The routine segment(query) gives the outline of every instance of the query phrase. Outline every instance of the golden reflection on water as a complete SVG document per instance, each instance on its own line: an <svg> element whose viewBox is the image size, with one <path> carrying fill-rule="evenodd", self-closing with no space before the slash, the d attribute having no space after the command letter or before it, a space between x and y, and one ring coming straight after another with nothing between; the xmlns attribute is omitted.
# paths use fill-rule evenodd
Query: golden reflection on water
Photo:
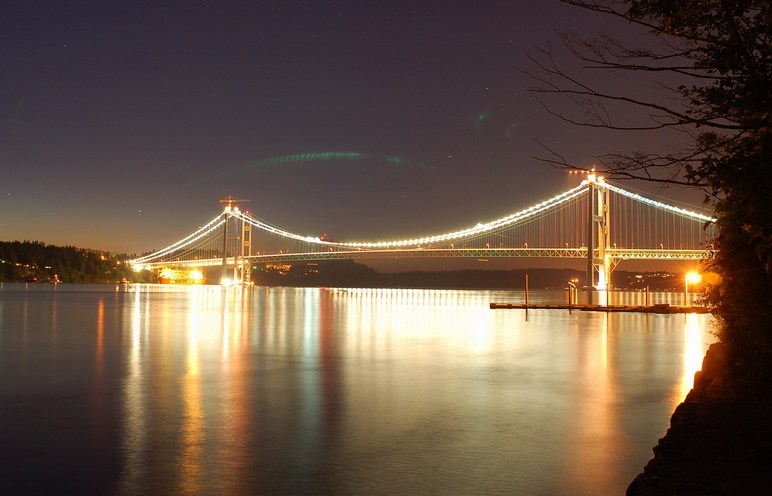
<svg viewBox="0 0 772 496"><path fill-rule="evenodd" d="M602 494L602 489L613 485L614 470L600 467L613 467L623 455L624 439L609 440L611 432L623 437L620 431L620 411L617 407L619 392L613 378L617 374L615 362L610 362L610 346L614 347L614 341L609 342L610 320L615 317L609 314L594 313L590 315L580 315L573 328L575 339L574 363L571 367L576 373L575 389L563 408L569 413L563 436L566 450L561 469L562 478L567 481L581 482L581 487L593 483ZM611 332L617 333L621 330L616 320ZM591 462L596 469L588 471L587 462Z"/></svg>
<svg viewBox="0 0 772 496"><path fill-rule="evenodd" d="M425 339L424 344L482 352L489 348L491 341L490 328L492 313L486 306L481 306L479 293L472 299L473 292L451 292L438 290L388 289L369 289L332 289L327 297L332 297L336 305L346 308L346 325L355 332L356 337L343 345L357 351L368 349L382 352L408 340L418 340ZM447 339L438 342L438 329ZM426 350L424 357L429 360L434 356Z"/></svg>
<svg viewBox="0 0 772 496"><path fill-rule="evenodd" d="M105 368L105 301L101 297L97 303L95 328L96 332L96 337L94 353L94 372L92 388L95 394L91 395L90 424L90 440L94 450L104 452L108 450L109 431L110 427L107 421L109 414L109 399Z"/></svg>
<svg viewBox="0 0 772 496"><path fill-rule="evenodd" d="M100 299L97 304L97 315L96 330L97 334L96 347L96 375L97 381L101 383L104 377L104 338L105 326L104 317L105 307L104 300Z"/></svg>
<svg viewBox="0 0 772 496"><path fill-rule="evenodd" d="M135 494L149 478L164 477L175 483L167 489L176 494L202 494L237 487L248 474L248 447L251 440L249 432L251 415L249 381L250 354L245 351L253 318L252 290L248 288L195 287L182 289L176 294L169 291L150 291L138 285L133 295L128 358L128 372L124 387L124 424L123 447L125 462L119 494ZM161 426L166 426L176 418L177 432L153 432ZM155 296L155 292L172 293L168 298ZM173 351L181 346L180 353Z"/></svg>
<svg viewBox="0 0 772 496"><path fill-rule="evenodd" d="M222 313L221 342L222 350L221 373L222 383L218 390L222 398L218 405L211 405L210 414L216 420L212 423L219 428L219 432L213 432L211 438L205 441L215 445L216 456L222 473L208 474L218 479L217 484L224 493L235 493L237 488L244 485L243 480L249 472L247 451L251 438L249 433L250 419L252 415L250 404L250 378L248 372L250 354L243 352L243 348L247 343L245 336L249 331L249 323L252 318L251 298L253 294L253 288L245 288L235 287L222 292ZM206 309L212 314L215 310L210 307ZM209 328L208 332L217 331Z"/></svg>
<svg viewBox="0 0 772 496"><path fill-rule="evenodd" d="M181 428L181 445L177 464L180 470L179 479L179 494L195 494L199 492L202 468L201 463L201 458L204 442L204 414L202 406L199 348L199 315L200 301L196 292L191 292L192 303L189 307L189 316L187 330L188 338L185 360L186 367L182 380L182 389L181 393L183 406Z"/></svg>
<svg viewBox="0 0 772 496"><path fill-rule="evenodd" d="M132 305L126 307L131 314L129 319L131 331L127 361L128 371L123 390L124 398L122 449L125 461L118 494L134 494L140 488L147 468L144 461L146 438L145 399L143 393L143 370L140 358L142 339L142 316L147 317L147 312L142 312L143 292L138 284L134 292Z"/></svg>
<svg viewBox="0 0 772 496"><path fill-rule="evenodd" d="M352 481L371 476L372 466L359 460L370 459L385 473L398 473L403 461L391 445L402 438L414 463L443 470L467 463L465 476L481 482L491 477L505 482L508 471L523 473L524 457L550 443L556 445L538 456L556 458L540 470L555 470L571 486L606 488L619 485L617 465L629 456L634 441L625 395L654 369L673 365L662 361L662 347L684 344L680 379L669 368L674 387L673 406L682 400L705 351L705 316L686 315L682 342L676 316L654 318L583 312L533 312L528 322L520 311L490 311L488 292L381 289L290 289L195 287L157 295L138 287L127 307L127 370L123 390L123 461L121 494L132 494L157 478L172 477L162 489L174 494L242 493L261 477L256 468L265 462L278 470L272 456L279 451L303 468L336 467L335 479L347 493ZM491 446L498 451L481 466L470 461ZM97 367L102 363L103 324L97 324ZM410 477L392 481L395 493L409 486ZM291 435L275 446L275 428ZM98 323L104 320L104 309L98 311ZM647 394L645 386L633 394Z"/></svg>
<svg viewBox="0 0 772 496"><path fill-rule="evenodd" d="M693 386L695 372L701 369L703 358L709 343L705 341L704 331L706 324L706 320L703 315L693 314L684 314L684 338L683 371L671 402L675 407L683 401Z"/></svg>

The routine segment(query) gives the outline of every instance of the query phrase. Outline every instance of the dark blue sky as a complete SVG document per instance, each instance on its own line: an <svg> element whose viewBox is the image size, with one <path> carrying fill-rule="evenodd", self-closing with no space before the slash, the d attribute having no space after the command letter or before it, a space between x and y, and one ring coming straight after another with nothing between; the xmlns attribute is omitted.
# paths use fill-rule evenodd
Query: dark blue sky
<svg viewBox="0 0 772 496"><path fill-rule="evenodd" d="M402 237L440 232L495 218L568 189L578 180L532 158L545 154L535 140L542 141L576 163L593 163L593 157L614 149L643 147L650 138L575 128L547 114L527 90L535 84L524 72L533 68L525 54L536 45L557 44L556 28L590 34L609 29L608 21L554 1L193 1L4 0L0 5L0 240L26 239L131 253L161 248L188 233L220 212L219 199L230 195L251 200L247 207L260 217L299 234L316 235L325 232L339 240Z"/></svg>

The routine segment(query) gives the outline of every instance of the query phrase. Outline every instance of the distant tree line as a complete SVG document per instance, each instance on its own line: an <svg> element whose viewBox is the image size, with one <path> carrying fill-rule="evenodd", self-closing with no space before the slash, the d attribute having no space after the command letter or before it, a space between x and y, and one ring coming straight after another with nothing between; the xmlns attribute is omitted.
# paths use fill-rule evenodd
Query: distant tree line
<svg viewBox="0 0 772 496"><path fill-rule="evenodd" d="M417 271L382 273L368 266L348 260L290 264L276 267L257 266L253 272L252 279L256 284L266 286L315 287L445 288L462 289L522 289L528 273L530 288L563 288L569 280L583 277L583 271L571 269L462 270L440 271ZM67 246L61 247L34 241L0 242L0 282L31 282L42 283L63 282L76 283L157 282L156 274L147 271L135 272L128 263L129 255ZM613 275L612 286L617 289L643 289L648 286L653 290L678 290L683 278L670 273L631 273L616 270ZM209 279L213 281L218 279L220 268L207 268Z"/></svg>
<svg viewBox="0 0 772 496"><path fill-rule="evenodd" d="M138 276L126 262L129 256L122 254L114 254L107 252L78 248L71 246L54 246L35 241L13 241L9 242L0 242L0 282L48 282L109 283L124 280L136 282Z"/></svg>

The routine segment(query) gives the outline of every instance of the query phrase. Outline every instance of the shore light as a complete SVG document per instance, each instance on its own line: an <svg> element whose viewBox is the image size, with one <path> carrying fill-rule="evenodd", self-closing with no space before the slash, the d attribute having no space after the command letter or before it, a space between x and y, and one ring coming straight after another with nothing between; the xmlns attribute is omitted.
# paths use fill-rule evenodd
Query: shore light
<svg viewBox="0 0 772 496"><path fill-rule="evenodd" d="M688 294L689 284L693 284L692 285L700 283L702 279L702 277L699 273L694 271L689 271L691 272L686 273L685 277L684 296L684 306L688 306Z"/></svg>

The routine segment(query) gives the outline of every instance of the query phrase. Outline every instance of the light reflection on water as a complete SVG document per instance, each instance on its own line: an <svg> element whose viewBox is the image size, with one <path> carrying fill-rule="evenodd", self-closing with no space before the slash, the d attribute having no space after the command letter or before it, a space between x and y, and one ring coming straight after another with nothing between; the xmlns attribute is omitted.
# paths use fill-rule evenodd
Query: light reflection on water
<svg viewBox="0 0 772 496"><path fill-rule="evenodd" d="M115 287L8 288L0 289L0 439L4 439L0 461L12 477L0 479L0 494L14 488L118 494L459 494L620 494L651 456L651 448L666 430L672 410L688 391L712 336L708 332L710 316L625 314L529 310L489 310L490 301L518 301L518 292L379 289L317 289L142 286ZM562 301L562 292L533 292L530 301Z"/></svg>
<svg viewBox="0 0 772 496"><path fill-rule="evenodd" d="M683 363L683 372L678 385L670 399L674 405L680 404L694 385L694 372L701 369L705 351L703 343L705 330L705 322L696 314L687 314L683 316L685 321L684 330ZM711 331L712 327L707 330Z"/></svg>

